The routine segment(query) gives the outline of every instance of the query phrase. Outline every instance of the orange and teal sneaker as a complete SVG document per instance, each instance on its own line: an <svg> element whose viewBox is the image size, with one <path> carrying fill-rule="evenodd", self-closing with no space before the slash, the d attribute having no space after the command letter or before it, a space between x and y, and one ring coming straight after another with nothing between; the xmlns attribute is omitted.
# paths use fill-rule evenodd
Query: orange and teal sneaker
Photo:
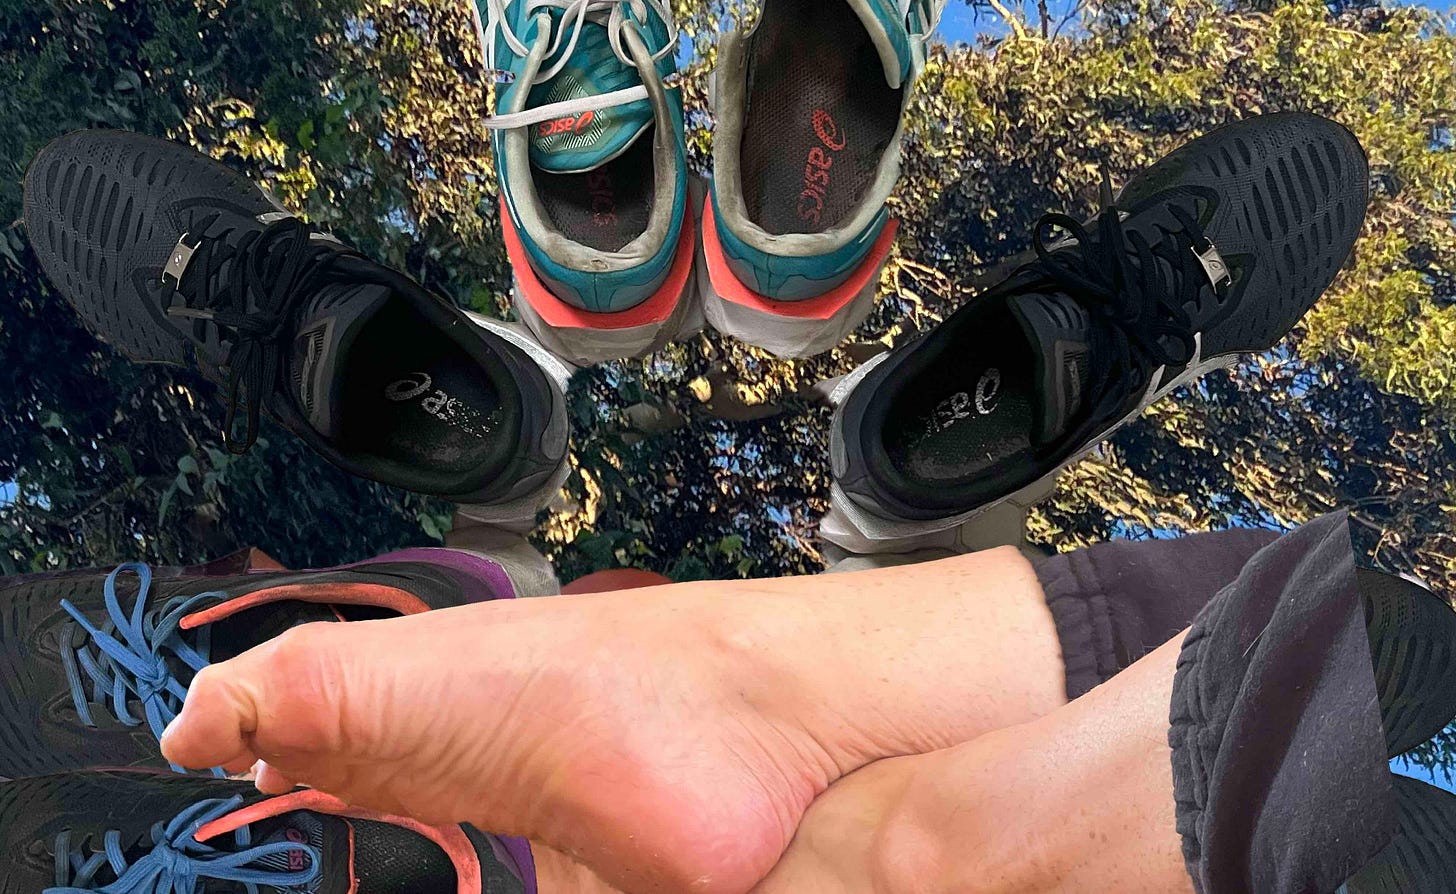
<svg viewBox="0 0 1456 894"><path fill-rule="evenodd" d="M807 356L831 348L860 323L872 308L880 271L889 254L896 227L884 205L898 179L903 116L915 79L924 66L925 46L943 8L942 0L903 3L886 0L766 0L759 23L749 32L727 34L721 42L713 85L716 125L711 198L703 209L702 300L707 321L719 330L783 356Z"/></svg>
<svg viewBox="0 0 1456 894"><path fill-rule="evenodd" d="M678 336L691 317L694 232L689 206L682 97L675 87L677 30L667 0L564 0L540 4L526 0L478 0L477 19L487 67L498 80L495 114L489 119L499 184L503 234L512 268L517 313L543 345L570 362L584 364L649 352Z"/></svg>

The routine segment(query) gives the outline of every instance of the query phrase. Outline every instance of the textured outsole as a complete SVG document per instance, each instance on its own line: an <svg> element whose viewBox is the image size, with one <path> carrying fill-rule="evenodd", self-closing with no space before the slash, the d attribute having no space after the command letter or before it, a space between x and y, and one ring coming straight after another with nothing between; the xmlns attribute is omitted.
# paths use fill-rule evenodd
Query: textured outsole
<svg viewBox="0 0 1456 894"><path fill-rule="evenodd" d="M1390 758L1402 755L1430 739L1456 719L1456 609L1418 583L1377 571L1361 570L1358 577L1360 594L1363 599L1373 667Z"/></svg>
<svg viewBox="0 0 1456 894"><path fill-rule="evenodd" d="M1396 775L1392 781L1399 825L1395 838L1339 890L1336 894L1447 894L1456 888L1456 796L1423 782Z"/></svg>

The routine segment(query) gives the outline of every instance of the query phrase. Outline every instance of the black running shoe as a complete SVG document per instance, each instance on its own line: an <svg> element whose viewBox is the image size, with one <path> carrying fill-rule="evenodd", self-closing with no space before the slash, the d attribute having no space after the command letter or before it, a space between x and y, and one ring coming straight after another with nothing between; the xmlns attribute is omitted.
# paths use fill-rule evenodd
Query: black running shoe
<svg viewBox="0 0 1456 894"><path fill-rule="evenodd" d="M356 565L313 571L256 572L218 577L180 575L139 564L125 564L111 572L91 571L0 579L0 717L0 777L16 778L99 766L169 768L158 746L162 731L180 710L193 675L209 664L229 659L302 623L397 616L514 595L512 583L499 565L480 555L430 548L391 554Z"/></svg>
<svg viewBox="0 0 1456 894"><path fill-rule="evenodd" d="M25 218L30 240L49 279L95 333L134 361L192 365L225 389L227 411L221 431L231 450L242 453L256 440L259 413L266 412L334 464L354 474L422 493L473 503L507 502L548 487L564 463L567 435L563 398L552 380L518 343L472 323L466 315L406 276L366 259L287 212L257 185L187 146L126 132L80 130L49 143L29 166L25 181Z"/></svg>
<svg viewBox="0 0 1456 894"><path fill-rule="evenodd" d="M53 775L0 784L0 894L165 894L513 894L530 890L519 879L535 876L529 848L522 840L486 835L467 825L428 827L412 821L355 810L320 792L302 790L278 797L263 797L250 783L129 771L107 771Z"/></svg>
<svg viewBox="0 0 1456 894"><path fill-rule="evenodd" d="M1389 754L1393 759L1423 744L1456 720L1456 612L1449 603L1414 581L1372 570L1357 569L1357 581L1365 612L1371 655Z"/></svg>
<svg viewBox="0 0 1456 894"><path fill-rule="evenodd" d="M1105 209L1085 225L1063 215L1046 215L1034 234L1035 254L931 332L850 374L834 392L837 409L831 436L833 508L822 529L828 539L853 552L877 552L953 527L1024 491L1082 455L1161 396L1244 353L1270 349L1280 341L1335 278L1360 232L1367 204L1368 170L1361 146L1345 127L1311 114L1288 113L1245 119L1188 143L1133 179Z"/></svg>
<svg viewBox="0 0 1456 894"><path fill-rule="evenodd" d="M1456 889L1456 796L1426 783L1396 774L1393 784L1399 827L1392 841L1338 890L1335 894L1447 894Z"/></svg>
<svg viewBox="0 0 1456 894"><path fill-rule="evenodd" d="M1415 581L1371 570L1357 568L1357 585L1364 607L1373 668L1389 756L1397 758L1430 739L1456 719L1456 609ZM1399 826L1395 838L1336 894L1431 894L1456 890L1456 795L1396 774L1392 780Z"/></svg>

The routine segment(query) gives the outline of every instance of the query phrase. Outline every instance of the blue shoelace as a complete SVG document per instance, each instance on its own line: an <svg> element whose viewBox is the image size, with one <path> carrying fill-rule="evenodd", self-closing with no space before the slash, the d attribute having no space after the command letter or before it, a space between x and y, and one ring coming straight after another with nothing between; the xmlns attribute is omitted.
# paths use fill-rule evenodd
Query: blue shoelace
<svg viewBox="0 0 1456 894"><path fill-rule="evenodd" d="M130 701L140 702L146 723L158 738L181 709L187 693L163 655L168 651L195 673L209 664L210 636L206 626L195 632L195 646L183 640L179 623L202 602L223 596L218 591L174 598L150 613L147 607L152 571L146 564L126 563L109 573L103 589L109 618L98 628L66 599L59 604L89 636L80 646L72 646L69 638L62 640L61 657L75 706L83 724L96 727L91 705L109 705L118 722L138 727L144 720L133 715ZM138 575L139 590L130 616L122 609L116 590L117 577L126 572ZM87 677L91 690L88 698Z"/></svg>
<svg viewBox="0 0 1456 894"><path fill-rule="evenodd" d="M57 886L45 889L43 894L201 894L207 880L244 884L247 894L259 894L259 885L302 892L321 876L321 853L312 846L285 840L249 848L252 834L246 825L234 833L238 851L221 851L196 841L195 834L201 826L231 812L243 802L239 795L229 799L210 799L197 802L164 825L160 821L151 827L152 848L130 865L125 858L119 832L111 830L104 835L102 852L88 854L82 846L72 846L69 831L60 832L55 841L56 876ZM263 860L296 851L307 856L308 869L296 871L279 870L257 865ZM116 880L99 887L96 880L98 873L109 868Z"/></svg>

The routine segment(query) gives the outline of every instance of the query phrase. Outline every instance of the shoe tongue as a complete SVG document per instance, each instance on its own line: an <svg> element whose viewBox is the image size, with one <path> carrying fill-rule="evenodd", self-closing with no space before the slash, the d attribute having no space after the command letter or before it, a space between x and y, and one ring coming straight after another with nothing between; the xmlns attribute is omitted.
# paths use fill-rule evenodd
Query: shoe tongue
<svg viewBox="0 0 1456 894"><path fill-rule="evenodd" d="M1033 355L1033 441L1041 445L1054 440L1066 432L1084 403L1090 375L1090 319L1085 309L1065 296L1058 294L1027 293L1012 297L1007 303L1026 336Z"/></svg>
<svg viewBox="0 0 1456 894"><path fill-rule="evenodd" d="M353 861L352 842L347 820L300 809L253 825L253 838L249 847L279 843L289 843L309 846L321 855L321 871L318 878L300 888L280 889L289 892L301 891L307 894L347 894L352 874L350 870ZM308 870L310 858L301 850L291 849L254 860L249 867L279 873L290 873Z"/></svg>
<svg viewBox="0 0 1456 894"><path fill-rule="evenodd" d="M643 134L654 121L652 107L646 99L628 104L588 111L532 125L530 135L530 160L536 168L549 173L580 173L594 169L622 154ZM527 100L527 109L630 88L643 83L637 66L622 61L611 47L606 26L593 21L582 24L582 31L569 59L558 74L547 81L533 86ZM563 10L552 10L553 28L575 28L574 20L562 22ZM554 65L555 58L542 63L544 68ZM569 40L569 31L563 39L563 47Z"/></svg>
<svg viewBox="0 0 1456 894"><path fill-rule="evenodd" d="M298 324L290 355L289 376L299 410L313 428L324 438L335 438L339 435L342 410L341 392L350 348L361 330L387 302L392 293L388 287L374 284L337 283L324 286L306 308Z"/></svg>

